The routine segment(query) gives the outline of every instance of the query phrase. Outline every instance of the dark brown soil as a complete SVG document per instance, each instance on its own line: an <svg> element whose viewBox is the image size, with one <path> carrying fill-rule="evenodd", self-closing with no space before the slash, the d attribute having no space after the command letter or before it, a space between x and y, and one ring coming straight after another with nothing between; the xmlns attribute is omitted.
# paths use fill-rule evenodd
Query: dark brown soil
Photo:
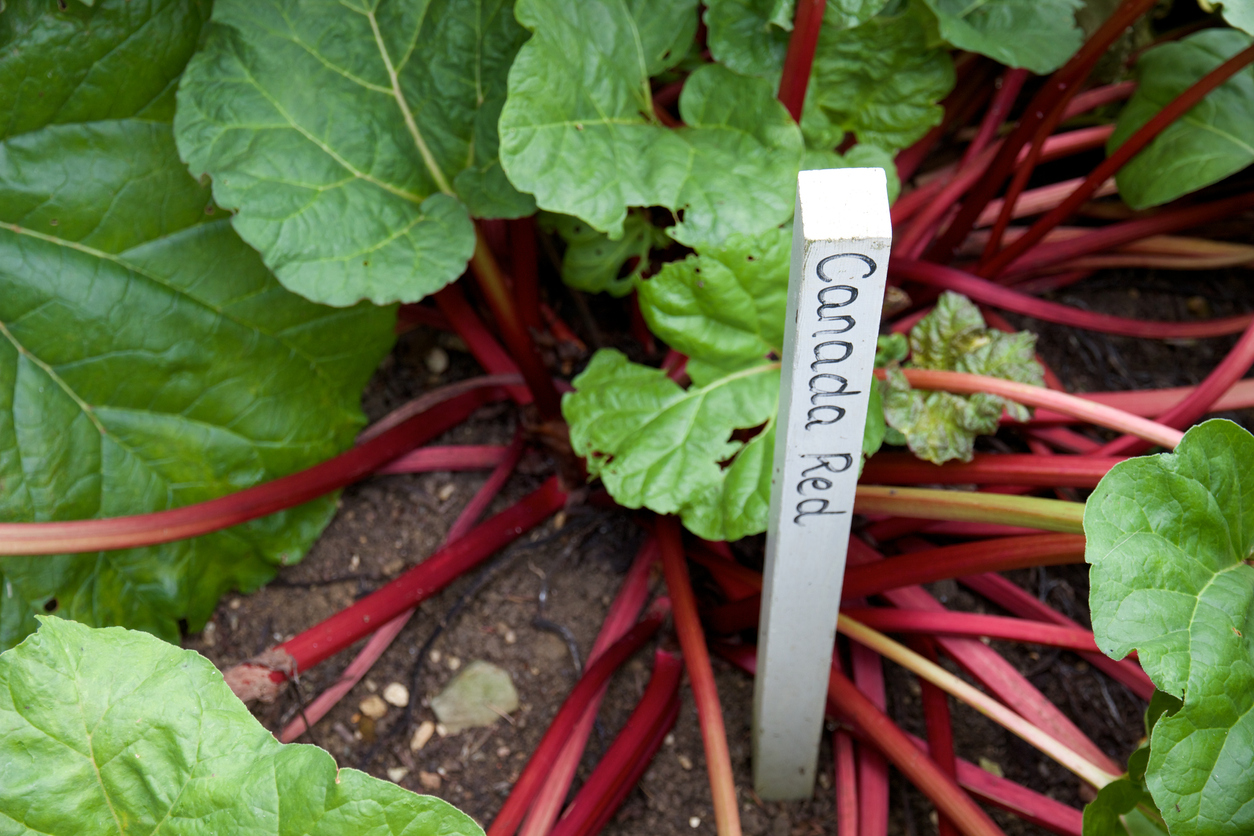
<svg viewBox="0 0 1254 836"><path fill-rule="evenodd" d="M417 651L474 578L474 572L425 604L373 670L305 739L328 748L340 764L386 778L390 769L404 787L441 796L485 824L489 822L577 676L565 639L534 625L542 589L547 591L543 617L570 630L582 659L587 652L642 536L628 514L581 507L516 543L497 558L493 577L420 660ZM303 563L283 570L275 582L251 596L228 596L205 631L185 642L225 668L321 620L420 561L437 547L455 516L486 477L485 473L433 473L375 478L344 491L339 514ZM1041 335L1040 351L1073 390L1157 387L1197 383L1218 360L1232 340L1168 343L1115 338L1022 320ZM687 691L678 724L606 832L623 836L666 836L714 831L701 739ZM996 644L1003 653L1110 755L1122 761L1139 740L1144 704L1070 653ZM1254 309L1254 296L1243 274L1212 277L1142 274L1136 277L1104 275L1055 295L1060 301L1129 316L1177 320L1194 316L1202 297L1216 316ZM747 834L780 836L834 833L830 744L823 742L820 786L809 803L762 803L751 791L749 736L752 690L751 679L714 660ZM410 751L412 725L433 718L428 702L460 666L480 658L508 669L520 694L521 709L489 728L432 738L420 751ZM1076 778L973 711L954 706L956 746L961 757L996 765L1008 777L1077 807L1085 800ZM477 373L454 339L421 329L403 337L365 396L372 419L432 385ZM582 779L635 705L648 679L649 656L643 652L614 678L581 771ZM1077 620L1087 623L1087 573L1083 566L1017 572L1012 578ZM926 799L893 774L890 830L895 834L935 834L935 818ZM443 443L507 443L515 431L512 408L487 408L443 439ZM417 670L413 722L408 727L397 707L376 723L359 715L358 704L369 694L397 681L411 687ZM890 663L886 667L890 713L908 730L922 735L918 684ZM534 453L495 504L494 512L537 485L553 464ZM305 675L299 691L308 699L334 681L356 647ZM275 731L299 710L291 689L278 703L256 708L258 719ZM997 611L950 582L931 589L942 601L963 609ZM428 373L424 358L439 345L453 361L441 376ZM1000 813L993 814L1010 836L1045 832ZM579 314L571 309L567 320L579 325Z"/></svg>

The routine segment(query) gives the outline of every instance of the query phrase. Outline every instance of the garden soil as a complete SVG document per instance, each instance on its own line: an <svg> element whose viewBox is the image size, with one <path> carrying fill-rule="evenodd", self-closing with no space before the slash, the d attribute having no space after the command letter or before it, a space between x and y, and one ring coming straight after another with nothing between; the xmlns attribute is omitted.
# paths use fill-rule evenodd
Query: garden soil
<svg viewBox="0 0 1254 836"><path fill-rule="evenodd" d="M491 578L421 656L419 651L479 573L473 571L423 605L369 675L302 740L328 748L339 763L444 798L487 825L572 685L643 535L629 513L577 505L490 561ZM204 632L187 636L185 643L225 669L331 615L419 562L434 550L487 473L386 475L344 490L336 517L305 560L256 593L225 597ZM1176 386L1196 383L1219 361L1232 339L1164 342L1116 338L1021 319L1014 322L1040 334L1039 351L1072 391ZM618 836L674 836L715 832L701 739L690 693L686 689L678 722L644 777L604 832ZM993 643L1107 753L1121 762L1140 739L1143 703L1069 652ZM1103 274L1052 295L1057 301L1110 313L1154 319L1186 319L1254 310L1247 274L1196 275L1142 272L1134 275ZM779 836L834 833L830 736L826 734L820 757L821 779L811 802L782 804L760 801L752 791L750 756L751 679L715 658L716 682L724 712L745 833ZM431 387L478 373L456 337L421 328L403 335L366 393L365 405L371 420ZM411 747L415 726L435 719L428 702L457 671L474 660L485 660L508 670L519 693L520 708L489 727L433 736L419 749ZM956 749L961 756L1077 807L1087 799L1075 777L975 712L954 705ZM652 650L648 647L614 676L577 779L584 779L647 685ZM1013 573L1011 578L1073 618L1087 624L1087 572L1083 565ZM359 645L311 671L272 705L253 706L259 721L275 732L298 713L300 704L334 682ZM894 773L891 791L890 833L914 836L937 832L929 802ZM503 405L485 409L435 443L508 444L514 433L514 409ZM909 731L923 734L918 683L891 663L885 666L890 714ZM492 509L494 513L538 485L554 466L545 455L531 452ZM411 689L411 715L393 706L376 720L360 712L360 702L394 682ZM948 581L930 588L948 606L979 612L999 611ZM992 814L1010 836L1046 832L996 811ZM761 537L738 546L744 562L761 565ZM693 568L698 595L714 600L710 580ZM579 331L580 308L567 300L566 315ZM640 357L640 348L623 338L613 342ZM989 449L1009 449L1003 439L991 439ZM1249 414L1228 416L1253 426Z"/></svg>

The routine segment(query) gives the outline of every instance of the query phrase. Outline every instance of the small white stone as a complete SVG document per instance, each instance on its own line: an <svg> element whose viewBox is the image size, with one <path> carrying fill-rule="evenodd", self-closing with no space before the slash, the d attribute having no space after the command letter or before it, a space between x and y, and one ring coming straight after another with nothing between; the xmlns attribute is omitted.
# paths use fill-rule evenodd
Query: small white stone
<svg viewBox="0 0 1254 836"><path fill-rule="evenodd" d="M676 741L673 733L669 733L665 736L664 741L665 745L670 746L674 746Z"/></svg>
<svg viewBox="0 0 1254 836"><path fill-rule="evenodd" d="M389 779L394 783L398 783L406 777L409 773L409 769L404 767L394 767L386 769L386 773Z"/></svg>
<svg viewBox="0 0 1254 836"><path fill-rule="evenodd" d="M424 359L425 364L428 370L433 374L438 375L443 373L449 368L449 359L447 351L437 346L431 348L427 353Z"/></svg>
<svg viewBox="0 0 1254 836"><path fill-rule="evenodd" d="M378 686L372 679L368 678L364 680L364 684L367 690L372 694L378 692Z"/></svg>
<svg viewBox="0 0 1254 836"><path fill-rule="evenodd" d="M386 715L388 707L384 700L377 695L373 694L360 701L359 708L362 714L373 719L379 719Z"/></svg>
<svg viewBox="0 0 1254 836"><path fill-rule="evenodd" d="M410 743L410 749L414 752L420 751L430 740L436 731L436 727L434 723L430 721L424 721L416 728Z"/></svg>
<svg viewBox="0 0 1254 836"><path fill-rule="evenodd" d="M438 664L442 657L442 653L438 650L431 650L429 653L429 658L430 662L434 664Z"/></svg>
<svg viewBox="0 0 1254 836"><path fill-rule="evenodd" d="M360 558L357 554L353 554L350 559L349 566L350 571L354 571L358 569L360 565Z"/></svg>
<svg viewBox="0 0 1254 836"><path fill-rule="evenodd" d="M455 656L450 656L447 660L446 664L449 669L456 672L461 666L461 660Z"/></svg>
<svg viewBox="0 0 1254 836"><path fill-rule="evenodd" d="M442 723L437 723L435 726L436 733L441 737L446 737L449 733L448 728Z"/></svg>
<svg viewBox="0 0 1254 836"><path fill-rule="evenodd" d="M447 501L456 492L456 486L450 482L437 490L437 498L442 502Z"/></svg>
<svg viewBox="0 0 1254 836"><path fill-rule="evenodd" d="M699 827L701 823L701 818L694 816L689 819L688 823L691 828L695 829Z"/></svg>
<svg viewBox="0 0 1254 836"><path fill-rule="evenodd" d="M515 631L511 629L504 632L504 640L507 645L514 645L517 641L517 635Z"/></svg>
<svg viewBox="0 0 1254 836"><path fill-rule="evenodd" d="M686 771L690 771L693 767L693 763L691 759L685 755L681 754L677 756L678 764Z"/></svg>
<svg viewBox="0 0 1254 836"><path fill-rule="evenodd" d="M383 699L388 703L397 707L405 707L409 702L410 697L409 692L405 685L398 682L394 682L387 685L383 690Z"/></svg>

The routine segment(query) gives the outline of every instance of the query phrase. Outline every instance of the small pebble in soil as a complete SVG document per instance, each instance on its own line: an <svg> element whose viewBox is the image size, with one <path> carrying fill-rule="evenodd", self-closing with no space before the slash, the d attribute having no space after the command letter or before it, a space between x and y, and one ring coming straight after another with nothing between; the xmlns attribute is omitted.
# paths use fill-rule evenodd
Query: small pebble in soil
<svg viewBox="0 0 1254 836"><path fill-rule="evenodd" d="M690 758L685 755L681 754L677 756L678 764L686 771L690 771L693 767L693 763Z"/></svg>
<svg viewBox="0 0 1254 836"><path fill-rule="evenodd" d="M359 704L359 709L364 716L374 719L379 719L386 715L388 707L382 698L375 694L373 694L363 699Z"/></svg>
<svg viewBox="0 0 1254 836"><path fill-rule="evenodd" d="M213 621L209 621L205 626L202 633L202 640L207 647L214 647L216 644L216 636L217 626Z"/></svg>
<svg viewBox="0 0 1254 836"><path fill-rule="evenodd" d="M357 554L353 554L350 559L349 566L350 571L354 571L358 569L360 565L360 558Z"/></svg>
<svg viewBox="0 0 1254 836"><path fill-rule="evenodd" d="M372 693L372 694L378 691L378 686L371 678L367 678L364 680L364 684L368 692Z"/></svg>
<svg viewBox="0 0 1254 836"><path fill-rule="evenodd" d="M694 816L689 818L689 826L694 829L698 828L701 824L701 820L698 816Z"/></svg>
<svg viewBox="0 0 1254 836"><path fill-rule="evenodd" d="M413 736L410 742L410 750L414 752L420 751L430 740L436 731L436 727L434 723L428 720L423 722L416 728Z"/></svg>
<svg viewBox="0 0 1254 836"><path fill-rule="evenodd" d="M429 372L435 375L443 374L449 368L449 359L447 351L437 346L431 348L427 353L424 359L425 364Z"/></svg>
<svg viewBox="0 0 1254 836"><path fill-rule="evenodd" d="M408 688L404 685L398 682L392 682L385 687L383 691L383 699L391 705L398 707L404 707L408 705L410 698Z"/></svg>
<svg viewBox="0 0 1254 836"><path fill-rule="evenodd" d="M438 791L441 787L442 783L442 779L440 775L435 773L423 771L419 771L418 778L420 785L425 789L432 791Z"/></svg>
<svg viewBox="0 0 1254 836"><path fill-rule="evenodd" d="M394 783L400 783L409 773L409 769L405 767L395 767L386 769L386 773L389 779Z"/></svg>
<svg viewBox="0 0 1254 836"><path fill-rule="evenodd" d="M508 758L512 751L506 746L499 746L496 751L496 756L501 759Z"/></svg>
<svg viewBox="0 0 1254 836"><path fill-rule="evenodd" d="M676 741L674 735L669 733L665 736L664 741L665 745L670 746L674 746Z"/></svg>
<svg viewBox="0 0 1254 836"><path fill-rule="evenodd" d="M242 604L241 599L235 598L230 601L229 605L230 609L234 610L238 610Z"/></svg>
<svg viewBox="0 0 1254 836"><path fill-rule="evenodd" d="M458 657L450 656L447 660L446 665L450 670L455 671L461 667L461 661Z"/></svg>
<svg viewBox="0 0 1254 836"><path fill-rule="evenodd" d="M429 659L432 664L439 664L442 657L441 651L437 650L432 650L429 654Z"/></svg>
<svg viewBox="0 0 1254 836"><path fill-rule="evenodd" d="M452 497L456 490L456 486L452 483L448 483L437 490L437 498L442 502L446 501Z"/></svg>

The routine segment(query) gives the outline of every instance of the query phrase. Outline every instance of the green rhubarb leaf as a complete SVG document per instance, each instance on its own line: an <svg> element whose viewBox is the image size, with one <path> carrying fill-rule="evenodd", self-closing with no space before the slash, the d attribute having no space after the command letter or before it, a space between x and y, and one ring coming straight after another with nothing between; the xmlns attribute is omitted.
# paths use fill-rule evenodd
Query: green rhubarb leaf
<svg viewBox="0 0 1254 836"><path fill-rule="evenodd" d="M1050 73L1064 64L1081 45L1083 34L1075 19L1075 13L1083 4L1083 0L989 0L973 3L963 0L923 0L937 18L941 36L953 46L985 55L1009 66L1024 68L1038 74Z"/></svg>
<svg viewBox="0 0 1254 836"><path fill-rule="evenodd" d="M178 836L219 833L277 836L481 836L482 830L468 817L437 797L421 796L353 769L339 769L329 753L310 745L282 745L249 713L208 660L143 634L117 628L97 629L45 616L37 633L0 657L0 829L3 833L108 836L156 832Z"/></svg>
<svg viewBox="0 0 1254 836"><path fill-rule="evenodd" d="M1116 174L1120 195L1131 207L1142 209L1165 203L1220 180L1254 163L1254 68L1245 67L1163 131ZM1116 127L1107 144L1108 152L1114 151L1172 100L1217 66L1252 44L1249 35L1230 29L1210 29L1149 49L1137 63L1138 88L1118 117Z"/></svg>
<svg viewBox="0 0 1254 836"><path fill-rule="evenodd" d="M1096 798L1086 806L1083 813L1082 836L1165 836L1168 832L1139 808L1154 809L1153 800L1141 782L1126 776L1107 785L1098 792Z"/></svg>
<svg viewBox="0 0 1254 836"><path fill-rule="evenodd" d="M897 14L877 16L853 29L841 30L825 27L821 33L801 125L810 147L830 149L840 145L846 132L852 132L862 144L878 146L882 151L893 152L916 141L943 118L943 110L938 103L953 87L955 78L952 61L938 37L926 11L914 4Z"/></svg>
<svg viewBox="0 0 1254 836"><path fill-rule="evenodd" d="M998 377L1034 385L1043 385L1043 369L1034 359L1035 335L1028 332L1006 333L986 327L978 308L962 295L946 292L938 299L935 309L911 329L911 367L948 370ZM972 460L975 436L995 433L1003 410L1016 420L1027 420L1032 412L1026 407L987 392L966 396L937 391L925 392L911 389L904 375L898 369L889 368L884 399L885 417L889 426L903 434L912 453L936 464L953 459Z"/></svg>
<svg viewBox="0 0 1254 836"><path fill-rule="evenodd" d="M778 357L782 350L792 238L791 229L775 229L756 238L741 235L731 236L722 246L703 248L699 254L666 265L657 275L640 285L639 296L642 312L652 331L670 346L689 357L687 370L695 384L702 385L728 373L763 363L772 351Z"/></svg>
<svg viewBox="0 0 1254 836"><path fill-rule="evenodd" d="M561 278L569 287L590 293L605 292L620 298L634 290L640 277L650 266L649 255L653 248L664 246L671 240L666 234L652 224L644 212L635 209L625 218L622 238L615 240L578 218L552 213L542 213L540 219L542 227L559 235L567 243L561 266Z"/></svg>
<svg viewBox="0 0 1254 836"><path fill-rule="evenodd" d="M795 3L787 0L712 0L706 4L704 19L707 29L707 45L715 60L741 74L761 76L777 80L782 69L795 18ZM889 0L829 0L824 11L823 30L841 30L859 26L881 10Z"/></svg>
<svg viewBox="0 0 1254 836"><path fill-rule="evenodd" d="M1092 494L1085 507L1086 560L1092 565L1090 601L1096 642L1105 654L1118 660L1136 648L1140 663L1157 688L1183 701L1177 709L1161 703L1152 729L1145 781L1173 836L1234 836L1254 832L1254 773L1248 768L1254 722L1254 569L1248 562L1254 555L1254 436L1230 421L1211 420L1189 430L1173 453L1136 458L1115 466Z"/></svg>
<svg viewBox="0 0 1254 836"><path fill-rule="evenodd" d="M462 274L475 245L470 217L517 217L534 212L533 200L512 188L498 165L496 123L505 95L505 75L527 33L516 23L508 0L339 2L328 0L217 0L205 45L190 64L180 85L175 126L180 152L196 175L211 174L216 201L235 211L235 230L259 251L285 286L317 302L346 306L364 298L380 303L418 300L448 284Z"/></svg>
<svg viewBox="0 0 1254 836"><path fill-rule="evenodd" d="M509 75L509 94L500 118L501 162L514 185L534 195L540 208L578 217L615 239L622 235L629 207L662 206L683 216L667 233L688 246L720 241L733 232L758 233L779 225L790 217L803 145L800 132L765 80L740 76L719 65L705 65L689 75L678 103L684 128L664 128L652 110L649 78L679 63L691 44L697 21L695 0L634 1L592 0L572 5L558 0L520 0L516 10L520 22L535 34L519 51Z"/></svg>
<svg viewBox="0 0 1254 836"><path fill-rule="evenodd" d="M362 422L358 393L391 343L392 310L364 306L337 310L312 304L282 288L179 161L168 117L178 61L163 57L169 76L157 80L144 50L131 44L155 36L154 55L180 40L185 62L197 43L200 24L185 4L112 0L64 12L34 1L11 4L5 13L25 22L0 45L0 75L23 80L11 123L22 129L0 139L0 520L53 521L140 514L204 501L310 466L348 447ZM119 552L0 559L0 647L10 646L35 628L35 612L53 612L96 625L127 624L176 641L181 620L199 630L226 589L253 589L272 577L278 565L298 561L333 514L333 498L325 499L199 539ZM73 54L34 48L46 38L102 57L96 66L82 67ZM53 115L44 110L38 89L43 82L66 104ZM80 91L70 92L56 69L63 58ZM127 60L134 74L112 63Z"/></svg>
<svg viewBox="0 0 1254 836"><path fill-rule="evenodd" d="M766 511L760 496L763 481L769 502L769 474L773 445L760 433L748 444L731 439L733 431L761 427L774 419L780 383L779 363L763 363L684 390L661 370L633 363L615 349L601 349L574 382L575 392L563 396L563 414L571 429L572 448L586 458L589 475L600 478L618 503L631 508L646 507L661 514L680 514L689 530L709 540L735 539L765 529ZM745 453L750 457L735 467Z"/></svg>

